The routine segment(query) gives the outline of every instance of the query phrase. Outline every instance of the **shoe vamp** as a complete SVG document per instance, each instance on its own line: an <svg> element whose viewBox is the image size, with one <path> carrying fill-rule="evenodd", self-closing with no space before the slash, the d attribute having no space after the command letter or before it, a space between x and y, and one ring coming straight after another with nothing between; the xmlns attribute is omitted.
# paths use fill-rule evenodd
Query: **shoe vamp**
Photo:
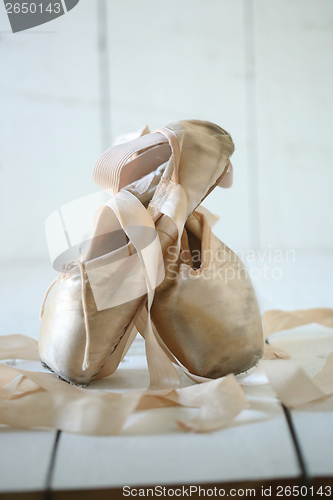
<svg viewBox="0 0 333 500"><path fill-rule="evenodd" d="M87 337L82 302L82 289L81 276L77 275L69 278L64 278L60 276L56 284L51 291L41 323L39 342L39 347L41 358L49 367L64 378L77 383L83 383L88 381L99 372L109 355L113 352L143 298L138 298L127 303L99 311L97 309L92 291L88 281L86 283L86 297L87 315L89 326L90 345L89 356L89 368L83 372L82 366Z"/></svg>
<svg viewBox="0 0 333 500"><path fill-rule="evenodd" d="M164 282L156 292L152 313L153 320L162 339L177 358L193 373L214 378L231 372L239 373L253 366L262 357L263 337L261 319L255 294L252 285L244 267L239 259L234 262L218 262L214 257L204 272L192 273L188 266L179 266L179 273L167 275L169 283Z"/></svg>

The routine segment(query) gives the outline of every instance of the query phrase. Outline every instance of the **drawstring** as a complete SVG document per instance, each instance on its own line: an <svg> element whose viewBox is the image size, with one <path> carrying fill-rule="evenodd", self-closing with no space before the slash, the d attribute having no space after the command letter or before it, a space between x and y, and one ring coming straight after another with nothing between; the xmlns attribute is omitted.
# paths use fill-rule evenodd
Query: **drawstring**
<svg viewBox="0 0 333 500"><path fill-rule="evenodd" d="M80 270L81 277L82 283L82 303L84 318L86 334L86 342L83 362L82 367L83 372L88 368L89 364L90 337L90 331L89 324L87 307L86 302L86 283L84 275L84 264L80 260L76 260L79 266ZM66 268L67 270L67 265Z"/></svg>
<svg viewBox="0 0 333 500"><path fill-rule="evenodd" d="M41 320L43 316L44 312L45 304L48 297L49 293L51 289L54 285L58 278L56 278L50 285L46 291L44 297L41 308L39 316L40 321Z"/></svg>
<svg viewBox="0 0 333 500"><path fill-rule="evenodd" d="M82 370L85 371L89 366L89 361L90 339L90 330L89 326L88 313L86 299L86 283L84 275L84 264L79 260L74 260L66 265L64 272L66 273L69 265L75 263L79 266L82 284L82 293L81 291L83 313L84 317L86 337L86 342L83 362L82 366ZM47 299L50 291L56 282L58 278L56 278L50 285L47 290L44 297L41 308L40 315L40 319L43 317L45 305Z"/></svg>

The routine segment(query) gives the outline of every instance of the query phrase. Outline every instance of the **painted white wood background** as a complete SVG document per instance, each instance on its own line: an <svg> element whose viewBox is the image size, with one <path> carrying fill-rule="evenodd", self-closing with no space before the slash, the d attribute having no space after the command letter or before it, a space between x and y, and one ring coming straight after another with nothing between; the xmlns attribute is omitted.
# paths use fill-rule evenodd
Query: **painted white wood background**
<svg viewBox="0 0 333 500"><path fill-rule="evenodd" d="M0 49L1 65L0 88L0 229L1 233L0 260L48 258L43 222L51 212L66 203L96 190L91 180L91 173L96 159L118 134L149 124L152 129L175 120L194 117L215 121L230 131L236 144L234 187L228 191L215 190L206 201L207 206L222 216L215 231L232 248L329 249L333 249L333 198L331 194L333 178L333 142L330 137L333 126L333 4L331 0L192 0L169 0L165 6L159 6L152 0L134 1L81 0L71 12L50 23L26 32L11 34L3 3L0 7Z"/></svg>
<svg viewBox="0 0 333 500"><path fill-rule="evenodd" d="M333 2L329 0L170 0L163 7L152 0L134 1L82 0L70 13L29 33L11 34L3 3L0 4L0 221L1 297L0 334L23 333L38 338L38 308L44 292L54 273L47 261L48 257L43 222L51 212L66 203L96 190L91 180L91 172L96 159L118 134L149 124L152 129L178 119L195 117L217 122L232 133L237 149L234 157L235 183L230 191L214 191L206 202L206 206L222 216L215 231L231 248L296 249L296 260L279 264L284 274L279 280L261 278L254 282L262 311L274 307L289 309L332 305L332 166ZM113 454L119 445L133 453L132 462L141 461L140 446L144 446L145 458L140 467L159 464L154 461L157 445L166 446L170 466L159 479L196 477L201 468L193 460L196 449L213 449L214 467L201 476L207 480L254 479L260 477L296 477L300 472L284 417L277 401L266 391L261 397L263 422L249 422L209 436L184 436L172 428L172 435L166 438L158 428L155 436L124 436L105 439L62 435L58 446L52 485L56 489L114 485L131 478L124 476L128 453ZM1 429L0 440L2 474L0 491L43 490L46 485L55 432L31 432ZM320 406L292 412L292 417L310 475L332 474L332 434L324 431L331 428L332 399ZM323 357L315 342L300 360L306 365ZM172 451L172 444L182 442L191 467L186 467ZM248 265L252 267L275 266L268 258ZM90 455L97 458L91 469ZM244 440L247 452L239 445ZM114 465L117 474L110 474Z"/></svg>

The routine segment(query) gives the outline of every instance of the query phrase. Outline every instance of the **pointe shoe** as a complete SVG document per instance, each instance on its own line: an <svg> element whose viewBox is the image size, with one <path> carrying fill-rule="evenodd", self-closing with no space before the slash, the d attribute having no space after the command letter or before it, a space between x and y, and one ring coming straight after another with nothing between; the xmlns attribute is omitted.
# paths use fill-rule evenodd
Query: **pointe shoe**
<svg viewBox="0 0 333 500"><path fill-rule="evenodd" d="M42 362L63 379L78 385L86 385L96 378L109 375L116 369L130 341L134 324L146 302L146 288L144 277L137 274L139 260L135 246L123 229L124 220L131 220L140 234L152 228L157 230L163 255L180 233L187 218L216 185L221 181L227 170L234 146L230 135L218 126L207 122L194 120L177 122L153 133L111 148L100 159L95 167L94 180L103 188L111 191L115 196L99 211L92 241L82 254L79 260L66 266L50 289L48 300L44 302L39 341L39 351ZM106 298L103 287L106 283L110 289Z"/></svg>
<svg viewBox="0 0 333 500"><path fill-rule="evenodd" d="M217 378L231 373L238 374L244 372L258 363L263 354L264 339L261 318L255 294L249 277L244 265L237 255L213 234L204 215L195 211L187 220L182 239L181 251L178 255L173 244L168 248L164 261L166 275L164 281L157 287L151 312L152 319L160 337L170 351L191 374L207 378Z"/></svg>

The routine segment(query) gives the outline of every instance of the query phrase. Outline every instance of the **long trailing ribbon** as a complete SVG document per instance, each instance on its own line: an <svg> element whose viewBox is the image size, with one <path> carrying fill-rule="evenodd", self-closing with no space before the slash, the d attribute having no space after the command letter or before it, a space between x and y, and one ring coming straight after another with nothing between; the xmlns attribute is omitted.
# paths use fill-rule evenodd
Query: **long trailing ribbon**
<svg viewBox="0 0 333 500"><path fill-rule="evenodd" d="M276 359L273 363L264 358L258 365L258 370L263 370L272 386L285 406L292 407L297 407L304 404L309 403L333 394L333 352L328 358L322 371L311 380L302 367L296 361L288 361L289 355L283 351L274 347L270 346L270 352L273 352ZM291 329L311 323L316 323L333 329L333 309L327 308L311 308L313 309L291 311L273 310L265 312L263 316L263 321L264 331L266 339L275 332Z"/></svg>
<svg viewBox="0 0 333 500"><path fill-rule="evenodd" d="M20 428L29 428L39 426L59 429L69 432L94 435L109 435L119 433L131 414L137 410L177 405L198 408L199 412L192 420L178 422L183 429L199 432L207 432L222 428L231 422L249 404L240 384L232 374L222 378L184 388L158 391L154 390L132 390L122 394L99 390L79 388L57 379L55 375L36 371L30 371L0 364L0 423ZM333 353L328 358L322 371L312 381L297 363L291 360L269 360L260 362L257 371L264 371L271 384L284 404L293 407L321 399L333 393ZM0 337L0 359L22 359L35 360L39 359L37 342L27 336L15 334ZM313 316L307 311L297 311L298 321L295 321L295 312L283 312L285 329L313 322L313 318L318 322L333 321L333 309L315 309ZM279 321L271 328L270 332L279 331ZM267 326L268 312L263 320Z"/></svg>
<svg viewBox="0 0 333 500"><path fill-rule="evenodd" d="M190 422L179 422L183 428L200 432L214 430L229 423L236 414L247 406L247 400L241 388L233 375L196 386L170 390L133 390L123 394L105 391L79 388L57 379L54 375L15 368L0 364L0 423L21 428L40 426L60 429L64 431L95 435L108 435L118 433L134 410L177 405L199 408L199 414ZM31 354L30 338L20 335L21 348L19 354L24 357L23 349L25 345L29 348L29 358ZM11 346L11 336L3 336L0 342L0 358L2 353L1 345ZM36 347L36 357L38 352Z"/></svg>

